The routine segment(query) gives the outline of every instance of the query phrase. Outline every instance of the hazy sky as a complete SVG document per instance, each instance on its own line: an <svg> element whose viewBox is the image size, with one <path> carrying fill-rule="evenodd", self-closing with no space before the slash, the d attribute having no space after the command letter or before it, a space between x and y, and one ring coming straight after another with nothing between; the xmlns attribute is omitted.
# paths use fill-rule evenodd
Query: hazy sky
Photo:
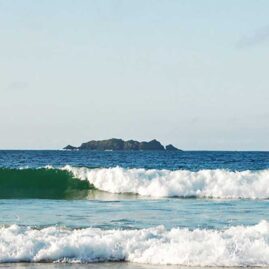
<svg viewBox="0 0 269 269"><path fill-rule="evenodd" d="M147 140L156 138L165 144L172 143L183 149L194 149L269 150L269 0L249 0L184 0L140 1L116 0L96 1L78 0L39 0L0 0L0 149L26 149L61 148L67 144L78 145L83 142L93 139L103 139L115 137L127 139Z"/></svg>

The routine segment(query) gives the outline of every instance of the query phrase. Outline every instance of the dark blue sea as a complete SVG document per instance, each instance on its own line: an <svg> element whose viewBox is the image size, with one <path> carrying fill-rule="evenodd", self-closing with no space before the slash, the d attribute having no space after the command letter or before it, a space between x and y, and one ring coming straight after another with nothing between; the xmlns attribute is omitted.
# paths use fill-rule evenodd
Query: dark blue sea
<svg viewBox="0 0 269 269"><path fill-rule="evenodd" d="M44 267L57 268L150 268L215 267L269 267L269 152L264 152L160 151L0 151L0 268L40 268Z"/></svg>

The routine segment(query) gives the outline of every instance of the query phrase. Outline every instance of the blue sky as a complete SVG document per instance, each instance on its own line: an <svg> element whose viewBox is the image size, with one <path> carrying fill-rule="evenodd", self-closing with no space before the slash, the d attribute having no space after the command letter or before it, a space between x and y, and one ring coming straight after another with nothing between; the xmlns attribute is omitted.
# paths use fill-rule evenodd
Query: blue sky
<svg viewBox="0 0 269 269"><path fill-rule="evenodd" d="M269 62L269 1L249 0L236 0L216 1L212 0L144 1L87 1L49 0L45 1L27 0L0 1L0 149L48 149L60 148L70 143L76 145L92 139L104 139L114 137L129 139L147 140L156 138L165 144L172 143L183 149L248 150L269 150L269 82L268 78Z"/></svg>

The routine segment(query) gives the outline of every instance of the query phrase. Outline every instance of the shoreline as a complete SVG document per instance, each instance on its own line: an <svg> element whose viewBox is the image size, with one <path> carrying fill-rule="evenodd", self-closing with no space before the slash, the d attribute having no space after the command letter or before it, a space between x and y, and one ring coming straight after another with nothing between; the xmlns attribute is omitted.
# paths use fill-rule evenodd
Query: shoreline
<svg viewBox="0 0 269 269"><path fill-rule="evenodd" d="M229 267L215 266L192 266L170 265L156 265L142 264L126 262L114 262L86 263L82 264L76 263L47 263L0 263L0 269L14 269L12 268L21 269L47 269L45 268L54 269L70 269L68 268L77 269L134 269L225 269L233 269L246 268L245 266L233 266ZM248 266L247 265L247 269L268 269L269 266L262 267L256 266Z"/></svg>

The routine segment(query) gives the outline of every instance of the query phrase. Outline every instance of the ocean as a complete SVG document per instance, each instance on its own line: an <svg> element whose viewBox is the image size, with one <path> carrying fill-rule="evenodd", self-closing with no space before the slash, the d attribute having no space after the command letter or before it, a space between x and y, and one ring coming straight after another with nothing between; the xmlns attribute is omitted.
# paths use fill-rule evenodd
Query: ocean
<svg viewBox="0 0 269 269"><path fill-rule="evenodd" d="M269 267L269 152L265 152L161 151L44 151L0 151L0 268L38 269L87 268L97 269L106 268L139 269L205 267Z"/></svg>

